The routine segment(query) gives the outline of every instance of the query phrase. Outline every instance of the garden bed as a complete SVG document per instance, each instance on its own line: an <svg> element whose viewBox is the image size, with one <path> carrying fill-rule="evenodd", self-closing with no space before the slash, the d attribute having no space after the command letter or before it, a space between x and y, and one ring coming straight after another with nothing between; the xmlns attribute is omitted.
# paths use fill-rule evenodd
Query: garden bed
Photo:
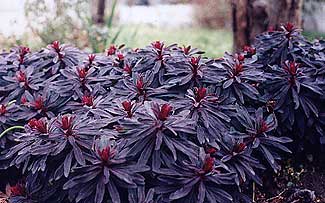
<svg viewBox="0 0 325 203"><path fill-rule="evenodd" d="M246 203L254 201L285 202L322 201L323 158L319 155L324 146L325 114L324 103L325 79L325 41L308 42L294 25L287 23L279 31L270 31L257 36L254 46L245 46L241 52L233 54L226 53L222 58L214 59L204 57L203 52L190 46L169 45L156 40L144 48L129 49L121 45L112 45L103 53L89 54L72 46L55 41L39 51L32 53L28 47L20 46L0 55L0 151L1 189L6 194L3 200L13 203L40 203L71 202L90 203L115 202L147 203L158 202L194 202ZM305 154L313 154L306 157L313 165L302 160ZM291 154L292 158L285 158Z"/></svg>

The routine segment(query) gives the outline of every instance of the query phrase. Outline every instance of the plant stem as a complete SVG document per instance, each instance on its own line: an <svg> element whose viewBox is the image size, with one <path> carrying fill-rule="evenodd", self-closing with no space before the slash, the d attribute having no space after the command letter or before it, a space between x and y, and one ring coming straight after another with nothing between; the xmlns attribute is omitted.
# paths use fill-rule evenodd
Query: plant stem
<svg viewBox="0 0 325 203"><path fill-rule="evenodd" d="M253 191L252 198L252 202L255 202L255 182L253 182Z"/></svg>
<svg viewBox="0 0 325 203"><path fill-rule="evenodd" d="M0 138L3 136L7 133L13 130L18 129L26 129L22 126L11 126L13 127L8 128L5 130L0 134Z"/></svg>
<svg viewBox="0 0 325 203"><path fill-rule="evenodd" d="M9 106L16 102L16 100L11 100L13 101L8 102L7 106Z"/></svg>

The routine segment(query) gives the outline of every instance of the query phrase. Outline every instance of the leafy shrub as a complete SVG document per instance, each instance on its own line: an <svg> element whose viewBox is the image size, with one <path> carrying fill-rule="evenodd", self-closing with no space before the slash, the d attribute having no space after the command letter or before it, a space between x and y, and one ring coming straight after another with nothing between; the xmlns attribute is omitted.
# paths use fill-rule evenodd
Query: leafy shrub
<svg viewBox="0 0 325 203"><path fill-rule="evenodd" d="M299 143L302 138L319 144L324 142L324 76L325 62L324 57L325 45L323 41L311 43L304 39L291 24L286 24L281 31L266 32L259 36L254 47L244 47L243 52L234 55L226 54L223 58L214 60L203 57L200 50L174 45L166 46L163 42L157 41L142 49L126 49L121 46L111 45L105 54L87 54L71 46L55 41L42 51L31 53L27 47L16 47L10 52L0 54L0 118L1 140L0 169L10 174L18 167L20 174L14 181L2 176L6 183L9 202L138 202L251 202L250 198L242 192L253 181L262 185L261 175L266 167L277 171L280 167L279 161L283 152L291 152L286 145L293 140Z"/></svg>

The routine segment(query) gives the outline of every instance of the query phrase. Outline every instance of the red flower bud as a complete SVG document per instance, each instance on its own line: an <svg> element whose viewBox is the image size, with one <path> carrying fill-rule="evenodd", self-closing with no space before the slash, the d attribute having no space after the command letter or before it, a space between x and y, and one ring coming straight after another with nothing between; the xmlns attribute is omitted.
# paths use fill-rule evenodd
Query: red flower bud
<svg viewBox="0 0 325 203"><path fill-rule="evenodd" d="M20 102L21 100L21 104L23 104L23 105L27 103L28 101L26 97L24 96L22 96Z"/></svg>
<svg viewBox="0 0 325 203"><path fill-rule="evenodd" d="M257 132L259 134L266 132L269 128L269 127L265 121L263 120L261 121L260 122L260 127Z"/></svg>
<svg viewBox="0 0 325 203"><path fill-rule="evenodd" d="M243 62L245 58L246 57L242 54L239 54L237 57L237 58L239 62Z"/></svg>
<svg viewBox="0 0 325 203"><path fill-rule="evenodd" d="M115 54L115 53L117 49L115 45L111 45L107 50L107 56L109 56Z"/></svg>
<svg viewBox="0 0 325 203"><path fill-rule="evenodd" d="M96 57L96 55L94 54L89 54L88 56L88 60L91 65Z"/></svg>
<svg viewBox="0 0 325 203"><path fill-rule="evenodd" d="M98 149L97 152L103 162L108 162L111 157L112 154L111 149L108 145L107 147L101 150Z"/></svg>
<svg viewBox="0 0 325 203"><path fill-rule="evenodd" d="M191 46L186 46L188 47L183 46L183 51L185 55L188 55L191 49Z"/></svg>
<svg viewBox="0 0 325 203"><path fill-rule="evenodd" d="M5 105L1 104L0 107L0 115L3 115L7 112L6 107Z"/></svg>
<svg viewBox="0 0 325 203"><path fill-rule="evenodd" d="M124 55L122 53L118 53L117 55L118 61L123 61L124 59Z"/></svg>
<svg viewBox="0 0 325 203"><path fill-rule="evenodd" d="M31 128L35 130L39 131L39 132L44 134L47 133L47 124L40 119L38 120L34 118L32 119L28 122L28 124L30 127Z"/></svg>
<svg viewBox="0 0 325 203"><path fill-rule="evenodd" d="M131 66L130 66L127 64L126 63L123 70L125 70L123 71L130 75L132 74L132 70Z"/></svg>
<svg viewBox="0 0 325 203"><path fill-rule="evenodd" d="M44 103L43 98L39 96L33 103L33 107L37 110L44 110Z"/></svg>
<svg viewBox="0 0 325 203"><path fill-rule="evenodd" d="M18 71L16 74L16 78L18 82L22 82L26 83L27 82L27 78L25 73L22 71Z"/></svg>
<svg viewBox="0 0 325 203"><path fill-rule="evenodd" d="M200 102L201 100L205 98L206 94L206 90L207 92L206 88L202 87L200 88L196 88L195 91L196 89L195 94L196 94L195 97L196 102Z"/></svg>
<svg viewBox="0 0 325 203"><path fill-rule="evenodd" d="M237 75L243 71L243 65L240 63L236 63L234 67L233 74L236 75Z"/></svg>
<svg viewBox="0 0 325 203"><path fill-rule="evenodd" d="M62 116L61 120L62 124L61 122L61 128L64 130L71 130L72 128L73 117L66 116Z"/></svg>
<svg viewBox="0 0 325 203"><path fill-rule="evenodd" d="M82 104L90 107L93 106L93 97L91 96L84 95L82 98Z"/></svg>
<svg viewBox="0 0 325 203"><path fill-rule="evenodd" d="M159 51L162 51L164 45L165 44L159 41L155 41L157 42L153 42L152 45L153 47Z"/></svg>
<svg viewBox="0 0 325 203"><path fill-rule="evenodd" d="M193 67L196 66L198 66L200 59L200 57L191 57L190 62Z"/></svg>
<svg viewBox="0 0 325 203"><path fill-rule="evenodd" d="M131 111L132 110L132 106L133 106L131 102L126 100L127 101L123 101L122 104L123 107L125 111Z"/></svg>
<svg viewBox="0 0 325 203"><path fill-rule="evenodd" d="M56 52L60 52L61 48L60 47L60 42L56 40L56 41L53 42L51 46L52 48L56 50Z"/></svg>
<svg viewBox="0 0 325 203"><path fill-rule="evenodd" d="M284 26L285 30L288 32L292 32L295 28L294 24L289 22L287 22Z"/></svg>
<svg viewBox="0 0 325 203"><path fill-rule="evenodd" d="M127 101L123 101L122 104L122 105L124 109L127 113L129 118L132 117L132 109L133 105L132 102L125 100Z"/></svg>
<svg viewBox="0 0 325 203"><path fill-rule="evenodd" d="M206 152L209 154L213 154L217 152L217 150L215 148L211 147L209 148L208 148Z"/></svg>
<svg viewBox="0 0 325 203"><path fill-rule="evenodd" d="M10 189L10 195L11 197L18 196L24 196L26 193L25 185L22 183L17 183L16 185L12 186L8 189Z"/></svg>
<svg viewBox="0 0 325 203"><path fill-rule="evenodd" d="M142 95L144 94L144 86L143 77L139 77L136 82L136 87L138 91L139 94Z"/></svg>
<svg viewBox="0 0 325 203"><path fill-rule="evenodd" d="M32 119L28 122L28 125L32 128L36 128L37 123L37 119L34 118Z"/></svg>
<svg viewBox="0 0 325 203"><path fill-rule="evenodd" d="M85 79L87 75L88 71L84 68L80 68L80 70L78 67L77 72L78 70L78 75L80 79Z"/></svg>
<svg viewBox="0 0 325 203"><path fill-rule="evenodd" d="M26 47L20 47L20 54L23 55L27 55L25 54L30 53L30 48Z"/></svg>
<svg viewBox="0 0 325 203"><path fill-rule="evenodd" d="M215 161L215 158L208 156L205 160L203 167L204 172L207 173L211 172L213 170Z"/></svg>
<svg viewBox="0 0 325 203"><path fill-rule="evenodd" d="M246 146L246 144L244 143L241 143L234 145L233 150L233 152L238 154L239 153L245 150Z"/></svg>
<svg viewBox="0 0 325 203"><path fill-rule="evenodd" d="M161 107L160 111L158 115L159 120L164 121L166 120L170 113L172 109L172 108L173 107L168 104L163 104Z"/></svg>
<svg viewBox="0 0 325 203"><path fill-rule="evenodd" d="M293 76L296 75L298 69L300 65L301 64L296 63L293 61L294 62L289 62L285 64L285 68L289 73L290 74Z"/></svg>
<svg viewBox="0 0 325 203"><path fill-rule="evenodd" d="M190 63L192 66L192 71L193 77L194 79L197 75L199 66L200 57L191 57L190 62Z"/></svg>
<svg viewBox="0 0 325 203"><path fill-rule="evenodd" d="M27 47L20 47L19 50L19 61L21 65L24 61L24 59L25 55L29 53L30 51L31 50Z"/></svg>
<svg viewBox="0 0 325 203"><path fill-rule="evenodd" d="M250 55L254 55L256 53L256 49L252 47L248 46L244 46L243 49L243 51Z"/></svg>

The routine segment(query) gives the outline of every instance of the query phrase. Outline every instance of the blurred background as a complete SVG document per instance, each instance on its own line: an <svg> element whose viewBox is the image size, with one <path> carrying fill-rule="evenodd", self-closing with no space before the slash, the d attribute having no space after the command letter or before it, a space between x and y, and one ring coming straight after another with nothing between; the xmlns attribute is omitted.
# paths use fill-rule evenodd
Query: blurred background
<svg viewBox="0 0 325 203"><path fill-rule="evenodd" d="M289 21L304 29L304 35L311 40L325 37L325 0L0 0L0 49L7 50L17 44L27 46L34 50L45 46L55 40L71 44L90 52L102 52L111 44L124 44L129 48L143 47L157 40L161 40L168 44L175 43L197 47L205 51L207 56L214 57L221 57L225 51L229 51L241 49L243 45L252 43L254 34L272 29L279 29L281 24Z"/></svg>

